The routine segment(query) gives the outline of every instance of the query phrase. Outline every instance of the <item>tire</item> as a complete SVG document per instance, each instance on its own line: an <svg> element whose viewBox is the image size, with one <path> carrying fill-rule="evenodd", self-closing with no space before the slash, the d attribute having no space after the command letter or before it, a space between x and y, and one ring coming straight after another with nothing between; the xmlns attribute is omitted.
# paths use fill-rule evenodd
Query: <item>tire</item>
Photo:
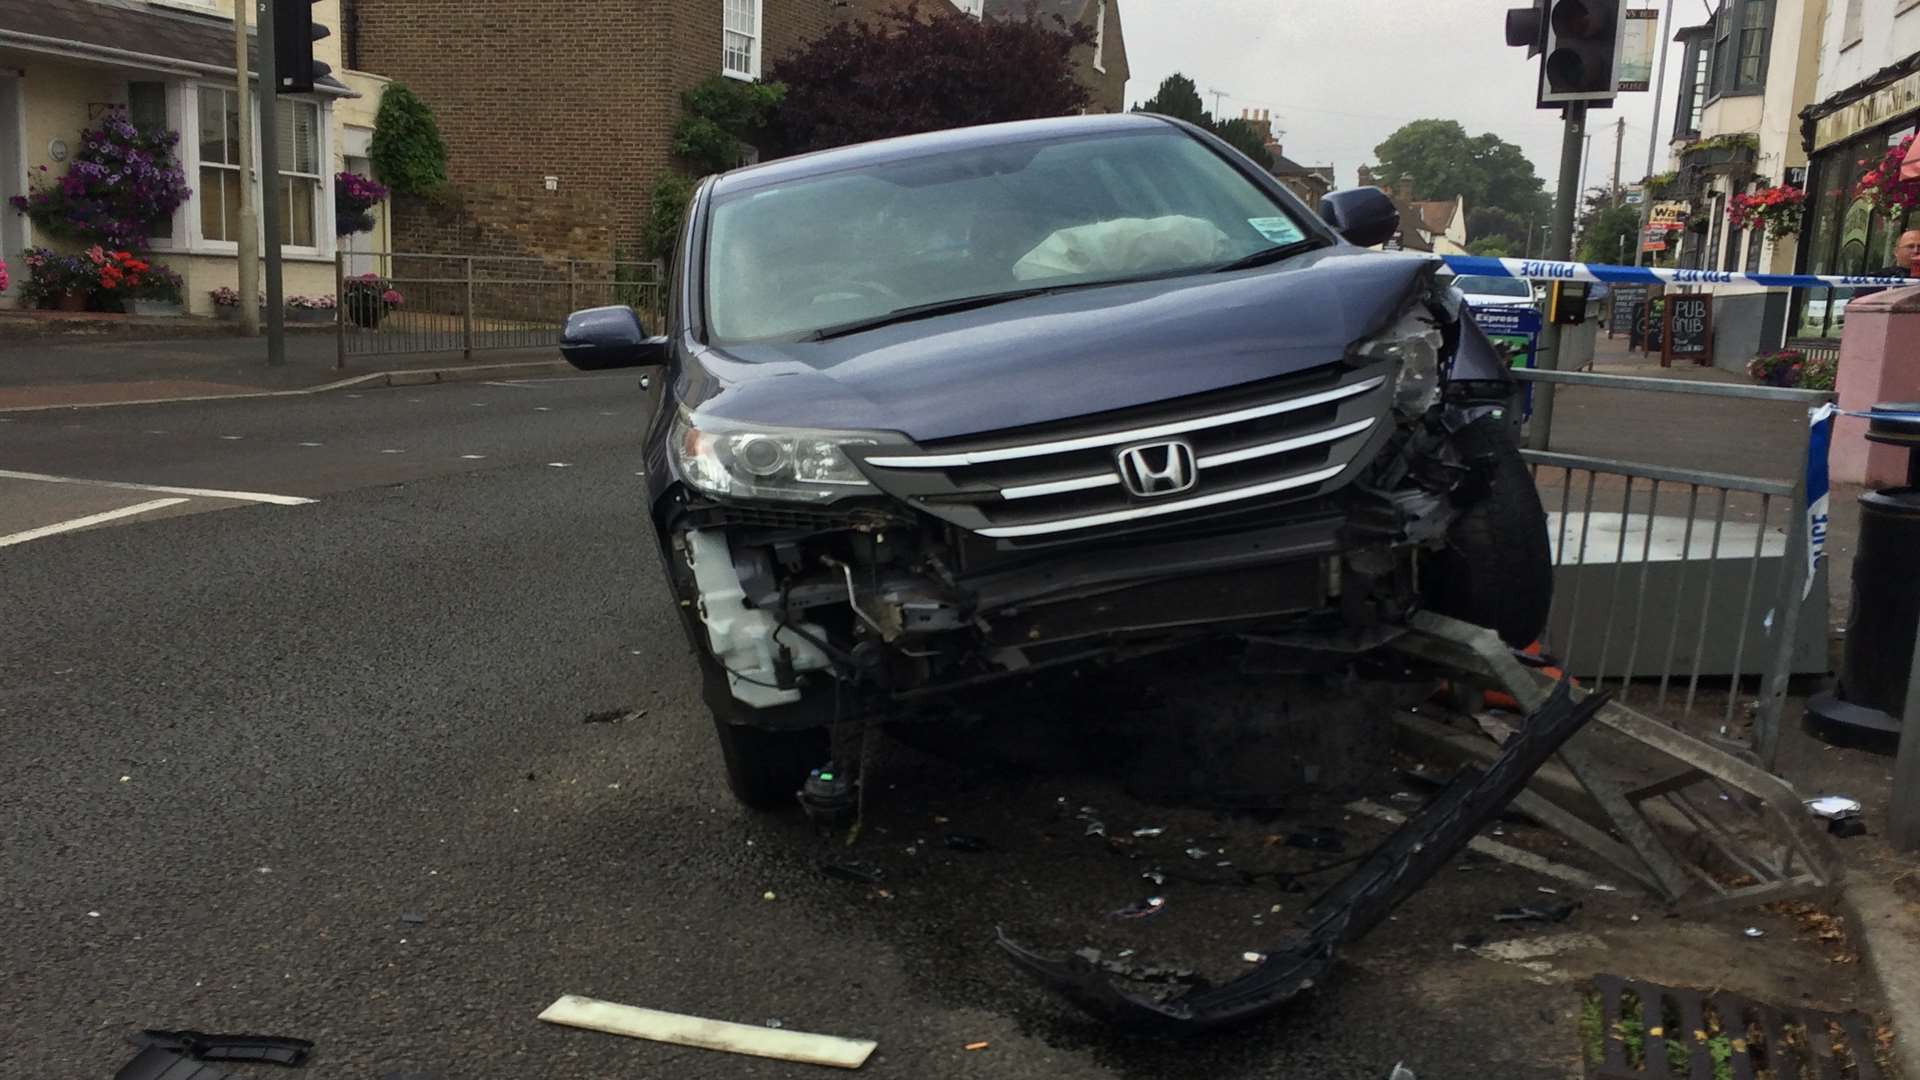
<svg viewBox="0 0 1920 1080"><path fill-rule="evenodd" d="M727 715L716 711L713 717L729 789L741 804L758 812L796 808L796 796L811 770L826 763L830 752L829 730L822 728L774 731L735 722Z"/></svg>
<svg viewBox="0 0 1920 1080"><path fill-rule="evenodd" d="M1477 466L1487 489L1450 527L1446 548L1428 561L1425 594L1429 610L1493 629L1512 647L1523 648L1538 640L1547 623L1552 598L1553 568L1544 510L1534 482L1504 421L1489 419L1472 424L1455 437L1464 458Z"/></svg>

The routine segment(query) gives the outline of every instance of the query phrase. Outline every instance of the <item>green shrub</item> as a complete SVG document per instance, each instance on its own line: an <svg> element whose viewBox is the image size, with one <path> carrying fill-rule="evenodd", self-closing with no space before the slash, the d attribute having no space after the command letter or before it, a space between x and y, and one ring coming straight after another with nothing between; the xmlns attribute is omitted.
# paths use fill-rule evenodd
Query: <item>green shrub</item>
<svg viewBox="0 0 1920 1080"><path fill-rule="evenodd" d="M393 83L385 89L377 112L369 156L376 177L393 190L420 196L438 196L446 185L447 150L430 107L403 84Z"/></svg>

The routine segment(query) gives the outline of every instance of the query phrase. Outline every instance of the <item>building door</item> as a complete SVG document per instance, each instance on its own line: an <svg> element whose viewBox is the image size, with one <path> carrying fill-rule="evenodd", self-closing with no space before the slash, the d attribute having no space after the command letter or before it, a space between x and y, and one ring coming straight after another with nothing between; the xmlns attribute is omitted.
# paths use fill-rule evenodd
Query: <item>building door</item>
<svg viewBox="0 0 1920 1080"><path fill-rule="evenodd" d="M28 243L28 224L26 218L5 205L7 198L26 193L24 129L21 81L16 72L0 69L0 259L9 262L8 287L1 295L10 299L16 297L26 277L26 269L18 257Z"/></svg>
<svg viewBox="0 0 1920 1080"><path fill-rule="evenodd" d="M349 277L372 273L384 276L387 272L384 256L388 254L387 204L383 202L372 209L373 228L369 231L350 233L339 238L345 257L345 272ZM371 132L363 128L347 127L343 133L344 170L371 178L372 170L369 155Z"/></svg>

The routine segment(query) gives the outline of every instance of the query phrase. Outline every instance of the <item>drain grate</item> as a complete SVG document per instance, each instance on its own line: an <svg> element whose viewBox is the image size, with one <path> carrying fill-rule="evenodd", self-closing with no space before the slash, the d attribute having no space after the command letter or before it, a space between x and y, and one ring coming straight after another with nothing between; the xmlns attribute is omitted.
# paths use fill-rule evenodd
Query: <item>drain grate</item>
<svg viewBox="0 0 1920 1080"><path fill-rule="evenodd" d="M1878 1058L1874 1026L1866 1015L1767 1005L1734 994L1671 987L1609 975L1597 976L1581 1022L1589 1080L1888 1080Z"/></svg>

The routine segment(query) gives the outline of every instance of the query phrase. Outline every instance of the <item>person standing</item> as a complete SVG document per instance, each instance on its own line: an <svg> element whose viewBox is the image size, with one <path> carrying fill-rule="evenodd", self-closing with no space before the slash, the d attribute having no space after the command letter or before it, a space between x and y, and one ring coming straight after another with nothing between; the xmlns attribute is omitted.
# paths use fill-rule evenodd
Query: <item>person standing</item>
<svg viewBox="0 0 1920 1080"><path fill-rule="evenodd" d="M1920 227L1907 230L1901 234L1896 242L1893 253L1893 265L1873 272L1872 276L1887 277L1904 277L1920 279Z"/></svg>

